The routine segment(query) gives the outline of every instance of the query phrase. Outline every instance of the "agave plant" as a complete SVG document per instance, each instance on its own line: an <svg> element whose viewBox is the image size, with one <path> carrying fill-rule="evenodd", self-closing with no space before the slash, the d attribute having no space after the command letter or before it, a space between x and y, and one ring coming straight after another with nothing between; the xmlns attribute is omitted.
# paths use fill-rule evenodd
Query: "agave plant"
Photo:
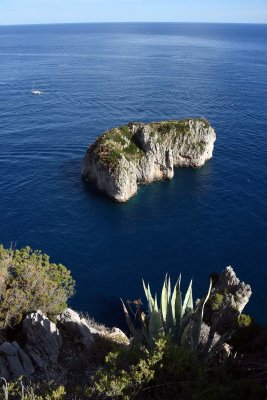
<svg viewBox="0 0 267 400"><path fill-rule="evenodd" d="M174 342L179 345L189 347L194 351L198 351L199 345L201 328L203 317L204 307L210 295L212 284L211 280L207 294L194 306L192 291L192 280L191 280L183 301L180 288L181 282L181 274L177 281L172 293L170 279L167 274L162 287L160 307L158 305L157 295L152 296L149 284L147 285L143 282L144 290L148 305L148 315L140 310L139 315L141 323L141 335L140 329L136 329L127 309L125 305L122 301L124 311L129 328L134 339L137 341L144 339L150 347L153 347L155 341L161 335L169 335Z"/></svg>

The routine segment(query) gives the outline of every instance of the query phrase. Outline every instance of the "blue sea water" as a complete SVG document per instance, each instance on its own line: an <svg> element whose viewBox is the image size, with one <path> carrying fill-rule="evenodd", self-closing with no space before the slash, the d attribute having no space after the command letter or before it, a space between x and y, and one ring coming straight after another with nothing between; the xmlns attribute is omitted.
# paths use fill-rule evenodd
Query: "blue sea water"
<svg viewBox="0 0 267 400"><path fill-rule="evenodd" d="M181 271L184 285L193 277L195 297L207 291L209 272L220 271L227 265L232 265L242 279L251 284L253 295L247 310L263 322L267 322L266 301L267 279L266 259L267 129L267 25L203 24L136 24L86 24L0 27L0 240L6 247L12 243L19 247L26 245L43 250L56 262L61 262L70 268L77 282L76 293L70 304L77 309L86 311L99 321L111 324L122 324L123 318L118 298L133 299L143 296L141 278L150 281L153 290L160 290L165 272L169 272L174 281ZM80 172L82 160L89 143L108 128L132 121L152 121L190 117L206 116L218 134L213 158L202 169L177 169L173 180L140 187L138 195L125 204L115 204L82 182ZM31 95L32 80L43 93L40 97Z"/></svg>

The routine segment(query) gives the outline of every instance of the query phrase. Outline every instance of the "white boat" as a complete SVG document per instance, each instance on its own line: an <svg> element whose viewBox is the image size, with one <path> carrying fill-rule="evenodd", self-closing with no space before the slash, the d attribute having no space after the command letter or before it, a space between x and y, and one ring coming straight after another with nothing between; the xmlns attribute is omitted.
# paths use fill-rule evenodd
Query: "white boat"
<svg viewBox="0 0 267 400"><path fill-rule="evenodd" d="M41 91L36 89L35 86L35 82L33 82L32 86L32 90L31 91L33 95L40 95L41 93Z"/></svg>

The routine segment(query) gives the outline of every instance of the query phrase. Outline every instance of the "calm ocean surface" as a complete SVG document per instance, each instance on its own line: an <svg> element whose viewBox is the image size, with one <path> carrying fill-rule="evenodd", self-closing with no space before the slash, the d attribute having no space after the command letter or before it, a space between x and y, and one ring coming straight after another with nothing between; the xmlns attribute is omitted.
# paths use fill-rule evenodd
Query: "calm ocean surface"
<svg viewBox="0 0 267 400"><path fill-rule="evenodd" d="M17 247L27 245L43 250L56 262L61 262L71 269L77 282L77 293L70 303L74 308L86 311L97 320L111 324L122 324L123 317L118 298L133 299L143 296L141 278L149 280L154 290L160 290L165 272L169 272L174 281L181 271L184 285L193 277L195 297L202 295L207 288L209 272L220 271L227 265L232 265L242 279L251 284L254 293L246 311L267 323L266 301L267 281L266 254L267 130L267 25L198 24L75 24L42 26L0 27L0 240L6 247L15 242ZM92 189L84 186L80 174L82 160L88 145L106 129L132 121L150 121L191 117L205 116L213 125L217 134L213 159L200 169L176 169L173 181L156 183L140 188L138 195L126 204L113 203ZM32 80L43 93L40 97L31 95Z"/></svg>

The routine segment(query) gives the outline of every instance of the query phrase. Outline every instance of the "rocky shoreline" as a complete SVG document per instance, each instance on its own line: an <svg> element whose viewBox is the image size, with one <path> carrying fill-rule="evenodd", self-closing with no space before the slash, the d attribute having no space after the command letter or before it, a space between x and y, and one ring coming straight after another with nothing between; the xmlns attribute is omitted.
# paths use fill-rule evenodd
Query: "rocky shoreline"
<svg viewBox="0 0 267 400"><path fill-rule="evenodd" d="M174 175L174 167L200 167L211 158L216 138L215 132L206 119L191 119L167 121L146 124L142 123L133 123L109 130L97 139L88 149L85 156L82 169L83 180L94 182L99 190L117 202L125 202L135 195L139 184L145 184L164 179L172 179Z"/></svg>

